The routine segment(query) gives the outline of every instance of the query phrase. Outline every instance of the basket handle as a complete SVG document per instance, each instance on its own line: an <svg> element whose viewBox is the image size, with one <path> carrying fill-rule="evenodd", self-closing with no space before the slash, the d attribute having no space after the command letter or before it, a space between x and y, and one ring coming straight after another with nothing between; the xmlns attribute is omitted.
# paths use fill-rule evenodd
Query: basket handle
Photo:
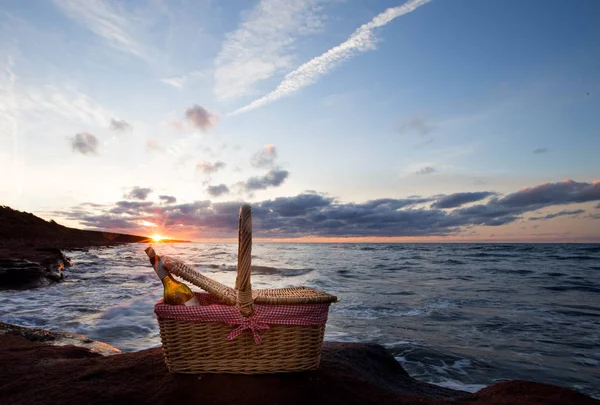
<svg viewBox="0 0 600 405"><path fill-rule="evenodd" d="M235 289L237 293L237 304L242 315L246 317L251 316L254 311L254 304L252 296L251 279L251 261L252 239L252 229L251 208L249 204L244 204L240 209L238 227L238 273L236 278Z"/></svg>

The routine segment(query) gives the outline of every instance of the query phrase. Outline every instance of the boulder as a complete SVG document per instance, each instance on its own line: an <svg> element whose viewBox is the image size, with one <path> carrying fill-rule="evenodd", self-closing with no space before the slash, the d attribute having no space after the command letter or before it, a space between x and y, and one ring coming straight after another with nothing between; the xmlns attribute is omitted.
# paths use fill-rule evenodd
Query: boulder
<svg viewBox="0 0 600 405"><path fill-rule="evenodd" d="M60 249L52 248L41 248L21 247L18 251L14 251L13 254L6 252L0 255L0 289L24 289L45 286L62 280L64 276L63 271L66 267L71 267L71 260L63 254Z"/></svg>

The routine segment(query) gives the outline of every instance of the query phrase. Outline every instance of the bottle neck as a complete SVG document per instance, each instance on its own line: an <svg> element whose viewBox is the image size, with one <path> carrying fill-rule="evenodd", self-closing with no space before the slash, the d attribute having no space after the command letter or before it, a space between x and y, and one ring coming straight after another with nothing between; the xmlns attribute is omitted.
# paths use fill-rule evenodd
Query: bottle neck
<svg viewBox="0 0 600 405"><path fill-rule="evenodd" d="M161 258L153 264L153 267L156 273L160 279L164 281L164 279L169 278L171 278L169 274L164 265L164 263Z"/></svg>

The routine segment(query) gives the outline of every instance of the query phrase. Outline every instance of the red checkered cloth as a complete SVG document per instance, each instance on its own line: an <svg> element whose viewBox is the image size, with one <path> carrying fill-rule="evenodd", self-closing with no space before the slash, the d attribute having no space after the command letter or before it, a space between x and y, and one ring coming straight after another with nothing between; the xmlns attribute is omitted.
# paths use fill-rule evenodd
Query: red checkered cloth
<svg viewBox="0 0 600 405"><path fill-rule="evenodd" d="M298 325L305 326L326 324L330 303L305 304L297 305L254 305L254 314L247 318L242 315L237 307L219 304L217 299L208 293L195 293L200 305L196 306L170 305L164 304L162 299L155 304L155 313L158 318L194 322L218 322L237 327L227 335L227 340L233 340L246 330L250 330L257 345L261 343L261 335L270 329L269 325Z"/></svg>

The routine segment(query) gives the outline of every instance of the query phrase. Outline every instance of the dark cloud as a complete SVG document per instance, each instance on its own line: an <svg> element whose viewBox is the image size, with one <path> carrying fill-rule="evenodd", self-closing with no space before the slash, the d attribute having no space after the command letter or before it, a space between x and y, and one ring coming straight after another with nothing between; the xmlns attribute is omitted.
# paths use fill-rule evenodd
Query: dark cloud
<svg viewBox="0 0 600 405"><path fill-rule="evenodd" d="M425 136L431 132L435 129L434 125L430 123L429 119L425 116L414 116L406 119L397 126L397 130L400 134L409 133L415 133L421 136Z"/></svg>
<svg viewBox="0 0 600 405"><path fill-rule="evenodd" d="M205 131L211 128L217 123L218 117L214 114L210 112L205 108L198 105L194 105L185 111L185 117L190 124L196 128L200 130Z"/></svg>
<svg viewBox="0 0 600 405"><path fill-rule="evenodd" d="M535 211L550 206L587 202L600 200L600 180L593 183L578 182L567 180L563 182L547 183L533 187L528 187L500 198L493 198L486 204L481 204L466 208L461 208L452 213L456 215L466 215L472 217L474 224L481 225L500 225L511 222L526 212Z"/></svg>
<svg viewBox="0 0 600 405"><path fill-rule="evenodd" d="M447 196L407 198L403 199L384 198L360 203L344 203L318 193L304 193L291 197L282 197L253 203L253 214L255 234L260 237L289 237L312 236L332 237L361 236L447 236L466 230L475 225L497 226L521 220L523 214L536 212L541 208L580 202L584 199L590 201L600 201L600 194L594 194L600 183L579 183L569 181L561 183L550 183L518 191L502 197L488 194L489 201L468 207L459 206L451 211L434 206ZM235 237L237 230L237 215L241 202L235 201L218 203L209 201L197 201L190 203L165 205L146 201L120 201L111 206L95 207L85 203L59 215L79 222L85 226L100 229L126 229L139 227L142 221L159 224L165 228L210 237ZM469 195L469 202L476 198L468 193L456 193L464 198L455 200L454 205L466 200L464 195ZM584 210L571 210L549 215L576 215ZM425 205L430 202L435 202L430 208ZM552 195L552 199L547 199L547 193Z"/></svg>
<svg viewBox="0 0 600 405"><path fill-rule="evenodd" d="M136 186L123 196L124 198L129 199L141 200L145 200L148 196L153 190L150 188L143 188Z"/></svg>
<svg viewBox="0 0 600 405"><path fill-rule="evenodd" d="M137 215L148 212L152 212L149 210L153 207L154 203L149 201L118 201L113 208L108 211L113 214L118 214ZM145 199L145 197L139 199Z"/></svg>
<svg viewBox="0 0 600 405"><path fill-rule="evenodd" d="M215 173L226 166L225 162L219 161L213 163L205 161L201 161L203 162L198 162L196 166L196 169L206 174L211 174Z"/></svg>
<svg viewBox="0 0 600 405"><path fill-rule="evenodd" d="M424 167L418 170L415 174L420 175L424 175L431 174L435 172L436 172L435 168L427 166L428 167Z"/></svg>
<svg viewBox="0 0 600 405"><path fill-rule="evenodd" d="M546 148L536 148L538 149L534 149L533 152L535 154L542 154L547 152L549 150Z"/></svg>
<svg viewBox="0 0 600 405"><path fill-rule="evenodd" d="M474 202L479 201L495 194L496 193L484 191L486 192L468 192L456 193L448 195L443 196L432 205L433 208L440 208L442 209L455 208L465 204Z"/></svg>
<svg viewBox="0 0 600 405"><path fill-rule="evenodd" d="M160 195L158 196L161 201L161 203L169 204L173 204L176 203L177 199L173 196L165 195Z"/></svg>
<svg viewBox="0 0 600 405"><path fill-rule="evenodd" d="M259 168L269 168L274 166L277 155L277 151L275 145L265 145L265 147L258 152L253 155L251 159L251 166Z"/></svg>
<svg viewBox="0 0 600 405"><path fill-rule="evenodd" d="M327 198L321 195L310 193L312 194L301 194L295 197L281 197L263 202L260 206L265 209L271 212L276 212L283 217L293 217L306 215L307 213L319 208L329 206L333 200L332 198Z"/></svg>
<svg viewBox="0 0 600 405"><path fill-rule="evenodd" d="M582 203L592 201L600 200L600 180L593 183L577 182L570 180L554 183L547 183L530 188L525 188L517 192L506 195L497 201L498 205L514 207L518 206L525 207L554 205L574 203Z"/></svg>
<svg viewBox="0 0 600 405"><path fill-rule="evenodd" d="M554 218L561 216L567 216L578 215L586 212L582 209L578 209L578 210L569 211L565 211L565 210L555 213L546 215L542 217L531 217L528 219L534 221L539 220L546 220Z"/></svg>
<svg viewBox="0 0 600 405"><path fill-rule="evenodd" d="M128 121L124 120L120 120L113 118L112 117L110 125L110 129L116 131L128 131L132 130L132 126Z"/></svg>
<svg viewBox="0 0 600 405"><path fill-rule="evenodd" d="M374 209L389 209L396 210L398 209L421 204L433 201L433 198L423 198L416 196L403 199L391 199L391 198L371 200L364 203L364 206Z"/></svg>
<svg viewBox="0 0 600 405"><path fill-rule="evenodd" d="M218 184L220 185L212 186L208 186L207 191L211 197L218 197L225 194L229 193L229 188L224 184Z"/></svg>
<svg viewBox="0 0 600 405"><path fill-rule="evenodd" d="M244 184L243 182L244 188L248 191L260 190L272 187L276 187L281 185L289 175L289 173L287 170L275 169L270 169L264 176L252 177L248 179Z"/></svg>
<svg viewBox="0 0 600 405"><path fill-rule="evenodd" d="M78 152L85 155L97 155L98 153L99 142L96 136L90 133L85 132L76 134L74 138L71 139L71 144L73 152Z"/></svg>

